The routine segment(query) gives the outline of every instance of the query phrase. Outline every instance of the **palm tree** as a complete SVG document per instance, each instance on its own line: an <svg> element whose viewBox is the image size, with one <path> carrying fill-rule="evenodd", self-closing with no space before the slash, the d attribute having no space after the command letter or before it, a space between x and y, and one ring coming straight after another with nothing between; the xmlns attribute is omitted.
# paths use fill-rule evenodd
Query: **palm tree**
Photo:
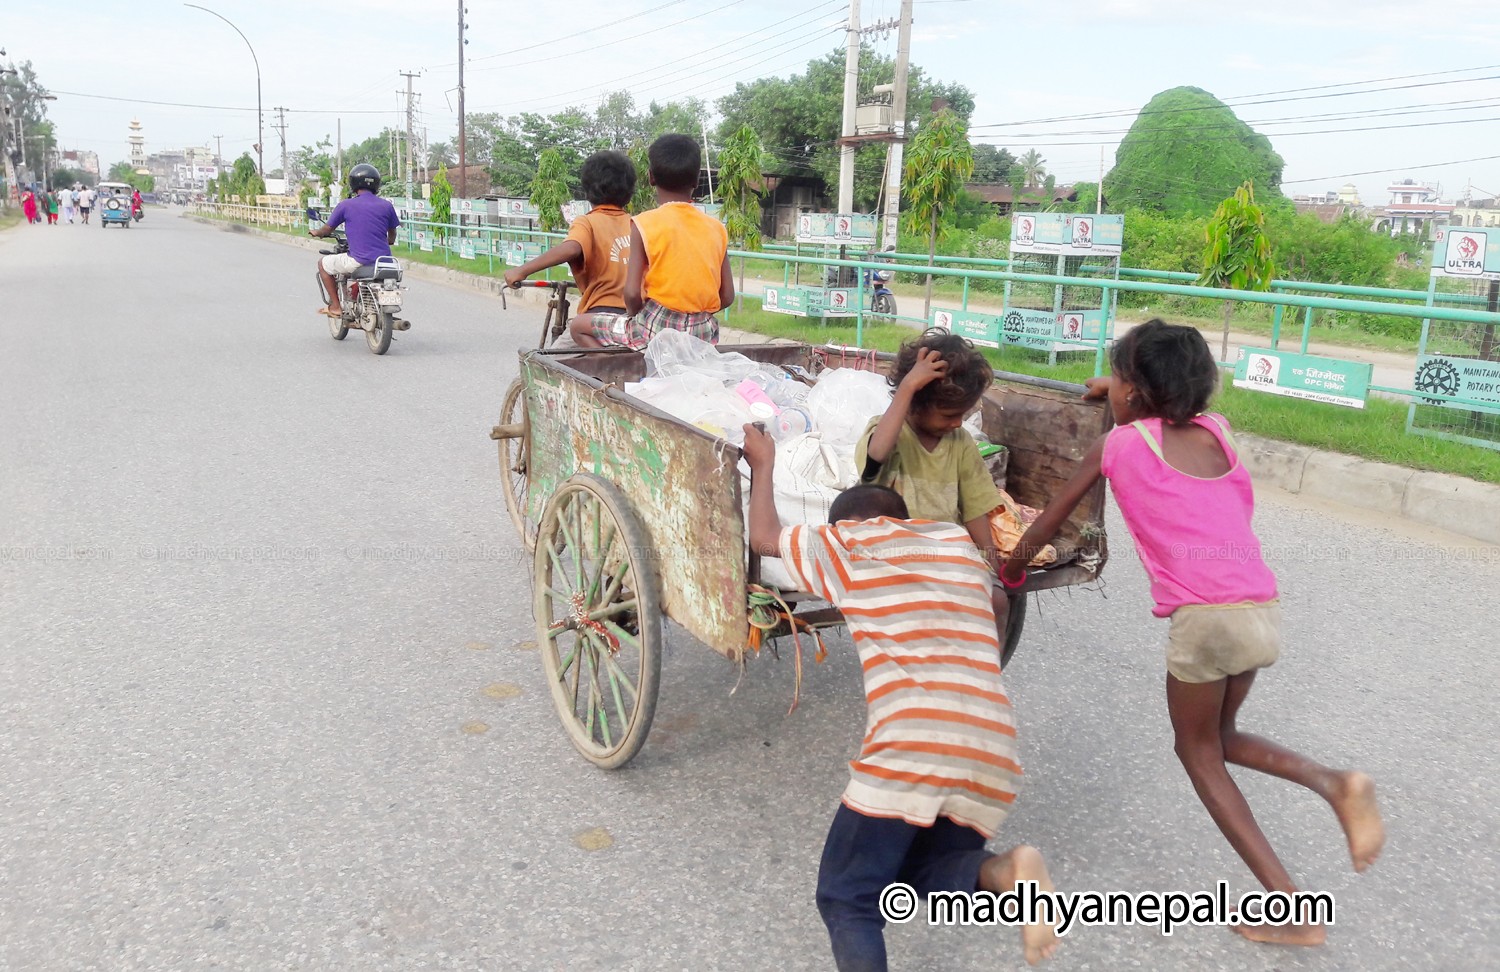
<svg viewBox="0 0 1500 972"><path fill-rule="evenodd" d="M1047 174L1044 164L1044 160L1034 148L1026 152L1018 161L1026 186L1039 186Z"/></svg>

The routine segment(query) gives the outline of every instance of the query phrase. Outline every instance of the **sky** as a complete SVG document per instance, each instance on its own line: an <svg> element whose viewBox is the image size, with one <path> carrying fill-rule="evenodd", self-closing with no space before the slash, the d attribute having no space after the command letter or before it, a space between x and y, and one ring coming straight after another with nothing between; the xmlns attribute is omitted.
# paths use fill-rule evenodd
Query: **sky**
<svg viewBox="0 0 1500 972"><path fill-rule="evenodd" d="M1135 112L1161 89L1192 84L1226 100L1285 157L1288 194L1357 185L1366 205L1386 202L1386 184L1403 177L1440 184L1445 197L1500 196L1500 4L1441 5L1437 3L1333 0L1062 0L1026 5L993 0L916 0L911 59L934 78L965 84L977 97L971 137L1021 153L1035 147L1060 183L1098 179L1101 147L1108 165ZM502 0L468 0L467 108L508 114L595 105L603 92L630 89L639 105L696 95L712 100L757 77L797 73L807 61L841 47L849 0L576 0L549 6ZM239 155L256 141L255 68L245 42L222 20L173 0L137 0L122 20L119 0L73 0L66 21L101 25L98 31L60 29L56 6L35 0L12 0L0 25L0 44L12 62L30 60L57 100L48 105L63 147L96 150L105 166L127 157L128 122L141 119L148 152L223 141L224 155ZM274 106L286 106L290 148L334 137L341 118L345 145L405 121L398 111L399 71L418 71L419 121L433 142L456 133L457 1L375 0L327 4L288 0L203 0L247 35L260 62L267 170L281 165ZM895 18L900 0L861 0L862 23ZM876 50L895 55L895 34L866 38Z"/></svg>

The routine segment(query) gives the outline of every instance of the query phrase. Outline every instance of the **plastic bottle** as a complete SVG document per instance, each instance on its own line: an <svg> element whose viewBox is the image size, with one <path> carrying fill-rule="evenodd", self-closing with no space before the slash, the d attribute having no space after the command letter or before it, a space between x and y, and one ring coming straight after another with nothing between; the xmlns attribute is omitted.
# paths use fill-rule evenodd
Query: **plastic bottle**
<svg viewBox="0 0 1500 972"><path fill-rule="evenodd" d="M809 412L804 408L797 406L788 406L782 410L777 418L776 427L776 434L778 439L786 439L812 431L813 423Z"/></svg>
<svg viewBox="0 0 1500 972"><path fill-rule="evenodd" d="M758 404L763 405L770 409L770 416L774 416L779 410L774 402L759 385L752 380L747 378L741 381L736 387L736 392L752 407Z"/></svg>

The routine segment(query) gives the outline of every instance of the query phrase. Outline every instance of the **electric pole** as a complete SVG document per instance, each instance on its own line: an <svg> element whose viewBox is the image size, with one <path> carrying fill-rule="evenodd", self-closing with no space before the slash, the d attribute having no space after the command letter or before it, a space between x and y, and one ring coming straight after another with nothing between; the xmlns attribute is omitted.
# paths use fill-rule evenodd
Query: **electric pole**
<svg viewBox="0 0 1500 972"><path fill-rule="evenodd" d="M859 0L851 0L847 29L846 55L841 136L844 141L841 145L837 213L851 213L853 209L854 167L857 148L851 140L856 134L856 106L858 90L858 74L861 43Z"/></svg>
<svg viewBox="0 0 1500 972"><path fill-rule="evenodd" d="M216 142L215 169L222 169L222 135L214 135Z"/></svg>
<svg viewBox="0 0 1500 972"><path fill-rule="evenodd" d="M409 200L414 199L412 179L413 168L414 118L414 101L413 80L418 74L409 72L401 72L401 76L406 77L406 169L404 185L404 197Z"/></svg>
<svg viewBox="0 0 1500 972"><path fill-rule="evenodd" d="M466 44L465 33L467 26L465 22L466 8L464 4L465 0L458 0L458 52L459 56L458 69L458 136L459 168L459 198L467 198L466 147L464 73L465 49Z"/></svg>
<svg viewBox="0 0 1500 972"><path fill-rule="evenodd" d="M286 115L287 109L283 106L272 109L278 113L278 122L276 126L280 137L283 179L283 195L290 195L291 179L287 152L286 131Z"/></svg>
<svg viewBox="0 0 1500 972"><path fill-rule="evenodd" d="M882 247L895 247L898 241L901 187L903 178L904 147L906 136L906 113L913 0L902 0L898 33L898 48L895 66L892 108L893 140L889 143L886 174L885 209L882 239Z"/></svg>

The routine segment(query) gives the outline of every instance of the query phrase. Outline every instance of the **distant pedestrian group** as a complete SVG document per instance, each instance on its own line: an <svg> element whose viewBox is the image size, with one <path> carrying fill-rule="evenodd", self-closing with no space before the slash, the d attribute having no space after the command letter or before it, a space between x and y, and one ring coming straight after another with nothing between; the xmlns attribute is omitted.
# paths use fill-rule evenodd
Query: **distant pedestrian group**
<svg viewBox="0 0 1500 972"><path fill-rule="evenodd" d="M97 192L76 182L72 187L45 189L39 185L24 187L20 195L20 203L28 223L55 225L64 222L71 224L77 221L86 225L97 198ZM132 210L138 210L140 206L139 192L132 197Z"/></svg>

